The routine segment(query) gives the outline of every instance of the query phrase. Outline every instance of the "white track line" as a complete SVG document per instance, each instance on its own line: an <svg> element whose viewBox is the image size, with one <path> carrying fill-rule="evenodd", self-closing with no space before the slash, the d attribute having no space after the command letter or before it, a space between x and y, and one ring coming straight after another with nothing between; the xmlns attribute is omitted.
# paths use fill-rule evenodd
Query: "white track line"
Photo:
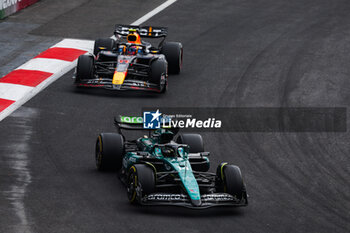
<svg viewBox="0 0 350 233"><path fill-rule="evenodd" d="M131 24L137 26L143 23L149 19L163 10L177 1L178 0L168 0L153 10L148 13Z"/></svg>

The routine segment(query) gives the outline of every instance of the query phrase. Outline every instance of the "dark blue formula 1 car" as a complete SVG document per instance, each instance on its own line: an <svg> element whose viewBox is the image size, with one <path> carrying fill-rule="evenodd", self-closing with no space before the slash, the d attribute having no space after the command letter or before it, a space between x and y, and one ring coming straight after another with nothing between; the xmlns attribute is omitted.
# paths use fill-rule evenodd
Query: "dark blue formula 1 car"
<svg viewBox="0 0 350 233"><path fill-rule="evenodd" d="M167 86L168 71L171 74L179 74L182 68L183 52L182 44L178 42L164 42L167 35L167 28L161 27L143 27L128 25L116 25L116 29L113 38L99 39L95 41L94 50L93 54L83 55L79 56L75 76L75 85L79 87L97 87L114 90L135 90L152 91L162 93L166 92ZM160 41L156 47L149 42L144 41L143 38L159 39Z"/></svg>

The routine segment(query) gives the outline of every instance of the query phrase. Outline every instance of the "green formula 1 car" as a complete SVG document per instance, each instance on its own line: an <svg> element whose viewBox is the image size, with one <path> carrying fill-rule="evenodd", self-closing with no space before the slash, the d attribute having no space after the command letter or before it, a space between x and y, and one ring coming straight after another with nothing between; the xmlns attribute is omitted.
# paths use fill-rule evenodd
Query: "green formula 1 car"
<svg viewBox="0 0 350 233"><path fill-rule="evenodd" d="M137 203L143 205L171 205L182 206L192 208L206 208L216 206L246 206L248 202L246 190L239 167L225 163L221 163L218 167L215 173L208 172L210 165L208 157L210 153L204 151L203 141L201 135L197 134L177 134L179 129L165 129L165 128L150 130L148 134L135 140L126 140L121 130L145 130L140 122L133 123L122 121L123 117L114 120L118 133L102 133L97 137L95 158L98 170L114 170L119 172L122 182L126 185L128 198L131 203Z"/></svg>

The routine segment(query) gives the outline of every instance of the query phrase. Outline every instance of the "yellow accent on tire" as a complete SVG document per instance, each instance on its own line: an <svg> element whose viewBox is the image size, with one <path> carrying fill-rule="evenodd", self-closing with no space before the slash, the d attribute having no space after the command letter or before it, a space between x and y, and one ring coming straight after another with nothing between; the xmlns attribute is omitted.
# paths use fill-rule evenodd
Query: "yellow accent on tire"
<svg viewBox="0 0 350 233"><path fill-rule="evenodd" d="M156 182L156 178L157 176L156 175L157 171L155 166L151 163L150 162L146 162L144 163L152 167L154 171L154 176Z"/></svg>
<svg viewBox="0 0 350 233"><path fill-rule="evenodd" d="M152 167L155 173L157 172L156 168L155 167L152 163L148 162L146 162L144 163Z"/></svg>
<svg viewBox="0 0 350 233"><path fill-rule="evenodd" d="M100 151L102 154L102 139L100 134L98 137L100 145Z"/></svg>
<svg viewBox="0 0 350 233"><path fill-rule="evenodd" d="M228 164L227 162L222 164L220 169L221 171L221 178L224 183L224 192L228 191L227 190L226 183L225 185L224 179L224 175L223 170L224 166Z"/></svg>
<svg viewBox="0 0 350 233"><path fill-rule="evenodd" d="M223 167L228 164L227 162L222 164L220 169L221 171L221 179L224 180Z"/></svg>

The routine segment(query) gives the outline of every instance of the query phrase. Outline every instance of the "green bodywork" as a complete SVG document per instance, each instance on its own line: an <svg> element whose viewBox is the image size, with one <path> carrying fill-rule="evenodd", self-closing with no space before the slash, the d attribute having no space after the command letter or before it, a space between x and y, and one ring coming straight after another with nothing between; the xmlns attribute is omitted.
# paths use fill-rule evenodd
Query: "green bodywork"
<svg viewBox="0 0 350 233"><path fill-rule="evenodd" d="M189 197L193 200L201 200L200 190L197 182L192 171L191 165L189 161L188 154L188 147L184 145L177 144L173 142L169 144L177 147L177 151L176 156L170 157L169 156L165 157L162 152L161 146L168 145L161 143L161 135L172 134L172 132L166 129L158 129L152 134L159 136L146 137L140 138L135 141L139 149L147 154L148 157L150 157L161 160L165 164L164 171L176 171ZM127 172L133 164L141 163L144 155L142 155L138 152L129 152L124 155L123 161L123 167ZM203 157L203 158L209 163L209 159L207 157Z"/></svg>

